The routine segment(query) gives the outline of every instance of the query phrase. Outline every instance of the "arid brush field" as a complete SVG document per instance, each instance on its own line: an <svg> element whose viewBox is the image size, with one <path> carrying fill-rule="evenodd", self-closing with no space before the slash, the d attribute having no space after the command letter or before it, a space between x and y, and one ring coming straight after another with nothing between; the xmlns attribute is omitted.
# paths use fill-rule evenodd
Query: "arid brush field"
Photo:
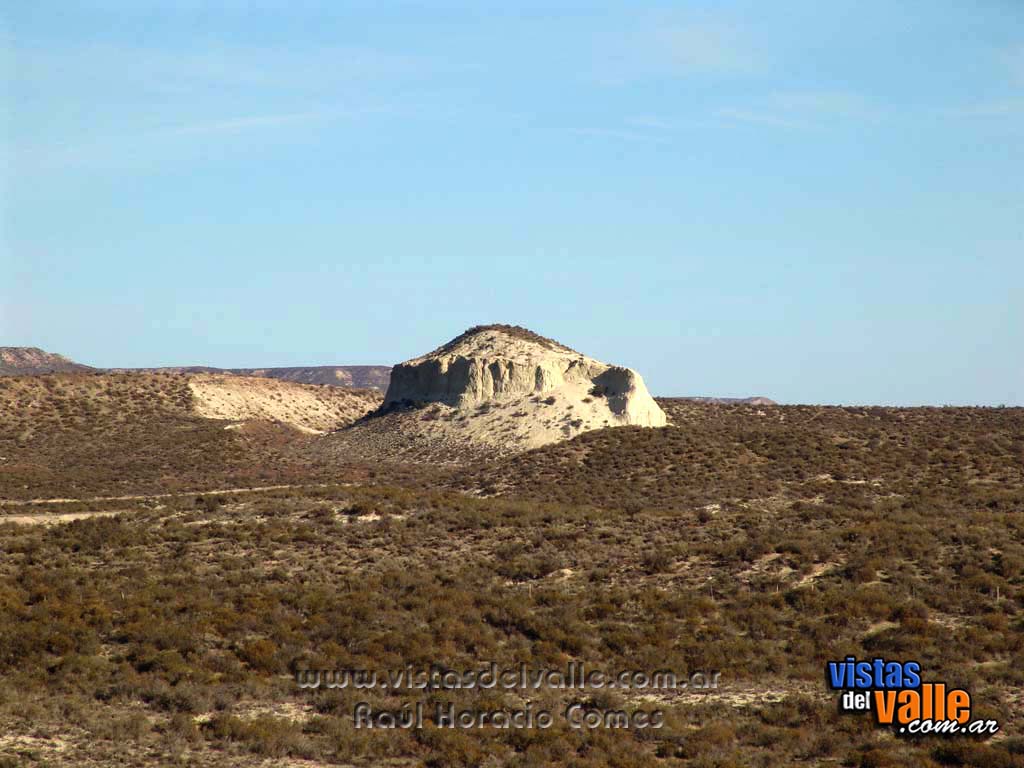
<svg viewBox="0 0 1024 768"><path fill-rule="evenodd" d="M1024 412L1013 408L863 408L714 404L658 399L670 426L600 428L521 453L476 452L451 431L446 450L399 451L401 424L436 418L436 406L417 402L375 417L381 393L263 379L177 374L58 373L0 378L0 766L575 766L1024 766ZM930 677L971 690L979 716L998 719L1001 732L987 741L961 737L900 738L863 717L840 714L823 675L825 661L849 656L917 659ZM572 660L603 670L718 671L719 687L711 690L405 691L301 688L294 676L301 669L479 668L494 660L499 666L562 669ZM603 710L663 710L663 728L574 730L559 716L549 729L355 729L352 708L361 700L378 710L452 702L463 710L564 709L573 702Z"/></svg>

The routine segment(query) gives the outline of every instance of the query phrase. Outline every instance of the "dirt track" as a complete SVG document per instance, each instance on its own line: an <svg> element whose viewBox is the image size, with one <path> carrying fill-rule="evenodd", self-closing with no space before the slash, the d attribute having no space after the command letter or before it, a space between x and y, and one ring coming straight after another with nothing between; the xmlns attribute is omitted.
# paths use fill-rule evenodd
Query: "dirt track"
<svg viewBox="0 0 1024 768"><path fill-rule="evenodd" d="M197 490L157 494L144 494L113 496L104 496L81 498L59 498L45 499L11 500L0 499L0 507L11 506L26 506L46 504L58 504L87 503L113 501L133 501L166 498L177 498L201 495L217 495L246 493L301 488L321 488L339 484L291 484L208 490Z"/></svg>

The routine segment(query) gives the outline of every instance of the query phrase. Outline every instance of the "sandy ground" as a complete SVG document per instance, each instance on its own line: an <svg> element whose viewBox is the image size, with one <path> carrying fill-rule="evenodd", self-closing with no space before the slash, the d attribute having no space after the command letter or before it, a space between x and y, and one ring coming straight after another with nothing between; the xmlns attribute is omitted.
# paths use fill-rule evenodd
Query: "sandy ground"
<svg viewBox="0 0 1024 768"><path fill-rule="evenodd" d="M438 403L406 412L402 429L435 440L464 440L498 449L526 450L573 437L583 432L622 424L609 411L602 399L589 396L589 387L569 384L538 395L511 400L494 400L474 407L458 408Z"/></svg>
<svg viewBox="0 0 1024 768"><path fill-rule="evenodd" d="M54 513L42 513L31 515L20 515L0 516L0 523L10 523L26 525L48 525L61 524L94 517L109 517L119 514L119 511L98 511L96 512Z"/></svg>
<svg viewBox="0 0 1024 768"><path fill-rule="evenodd" d="M225 495L299 488L319 488L328 487L328 484L320 483L312 484L286 484L207 490L180 491L171 493L89 497L83 498L59 498L22 500L18 499L0 499L0 506L23 506L49 504L63 504L118 501L128 501L195 496L200 495Z"/></svg>
<svg viewBox="0 0 1024 768"><path fill-rule="evenodd" d="M381 397L379 392L300 384L272 379L214 374L192 376L188 382L194 398L194 408L197 414L207 418L228 420L236 422L257 419L283 422L309 434L321 434L348 425L373 410L379 405Z"/></svg>

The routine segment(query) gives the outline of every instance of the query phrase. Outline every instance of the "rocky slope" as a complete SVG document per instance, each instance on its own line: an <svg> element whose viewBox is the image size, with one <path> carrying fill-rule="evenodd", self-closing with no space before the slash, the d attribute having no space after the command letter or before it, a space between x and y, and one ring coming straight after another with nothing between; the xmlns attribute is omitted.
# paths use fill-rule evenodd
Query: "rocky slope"
<svg viewBox="0 0 1024 768"><path fill-rule="evenodd" d="M449 344L429 354L394 366L384 406L400 403L438 402L463 410L514 403L554 405L543 401L553 398L573 413L567 434L610 425L665 426L665 415L650 396L639 374L632 370L599 362L552 341L518 328L493 325L473 328Z"/></svg>
<svg viewBox="0 0 1024 768"><path fill-rule="evenodd" d="M381 412L340 433L336 441L357 452L370 446L376 453L409 459L462 461L468 452L513 453L570 438L590 430L619 426L661 427L667 424L666 416L648 392L641 376L631 369L600 362L544 337L515 326L490 325L474 327L433 352L394 366Z"/></svg>
<svg viewBox="0 0 1024 768"><path fill-rule="evenodd" d="M32 375L59 372L86 372L94 370L88 366L80 364L58 354L50 353L36 347L0 347L0 375Z"/></svg>

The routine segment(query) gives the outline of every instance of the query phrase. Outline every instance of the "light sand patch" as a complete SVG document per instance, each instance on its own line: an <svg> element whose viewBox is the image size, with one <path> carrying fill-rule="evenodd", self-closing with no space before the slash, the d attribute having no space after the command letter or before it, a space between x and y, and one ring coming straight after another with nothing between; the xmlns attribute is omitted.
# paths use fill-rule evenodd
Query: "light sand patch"
<svg viewBox="0 0 1024 768"><path fill-rule="evenodd" d="M810 572L801 577L795 586L806 586L812 584L821 577L835 570L844 564L840 562L827 562L816 564L811 568Z"/></svg>
<svg viewBox="0 0 1024 768"><path fill-rule="evenodd" d="M383 515L377 512L372 512L360 514L355 514L349 509L334 509L335 514L339 516L339 520L344 524L366 523L377 522L383 520L394 521L396 522L408 519L409 514L405 513L395 513Z"/></svg>
<svg viewBox="0 0 1024 768"><path fill-rule="evenodd" d="M0 499L0 506L28 506L44 504L62 504L94 502L125 501L145 500L167 498L175 498L202 495L229 495L290 489L305 489L324 488L330 485L350 485L346 483L327 484L323 482L312 484L284 484L235 488L204 490L196 490L168 493L89 497L81 498L19 499Z"/></svg>
<svg viewBox="0 0 1024 768"><path fill-rule="evenodd" d="M818 699L827 699L831 697L830 692L811 684L800 681L771 681L762 686L749 683L730 683L721 677L717 688L709 689L685 689L656 691L632 691L620 690L619 694L630 700L655 704L687 705L715 702L719 702L738 709L762 706L779 702L794 696L808 696Z"/></svg>
<svg viewBox="0 0 1024 768"><path fill-rule="evenodd" d="M0 739L0 754L9 753L17 754L38 752L43 753L60 753L69 749L66 741L58 737L47 738L16 734L1 734Z"/></svg>
<svg viewBox="0 0 1024 768"><path fill-rule="evenodd" d="M236 705L233 709L233 714L244 719L255 719L261 717L273 717L290 720L296 722L303 722L316 714L315 710L312 705L287 701L279 702L257 702L253 701Z"/></svg>
<svg viewBox="0 0 1024 768"><path fill-rule="evenodd" d="M899 623L888 621L879 621L870 625L863 635L862 640L868 639L886 631L899 627Z"/></svg>
<svg viewBox="0 0 1024 768"><path fill-rule="evenodd" d="M308 434L321 434L350 424L375 409L380 403L380 394L373 391L301 384L273 379L214 374L203 374L190 377L189 386L193 396L193 408L197 414L206 418L234 421L225 428L238 428L238 421L267 420L288 424Z"/></svg>
<svg viewBox="0 0 1024 768"><path fill-rule="evenodd" d="M71 513L54 513L50 514L44 513L32 515L20 515L0 516L0 523L11 523L25 525L53 525L69 523L73 521L97 517L109 517L120 514L122 510L116 511L79 512Z"/></svg>

